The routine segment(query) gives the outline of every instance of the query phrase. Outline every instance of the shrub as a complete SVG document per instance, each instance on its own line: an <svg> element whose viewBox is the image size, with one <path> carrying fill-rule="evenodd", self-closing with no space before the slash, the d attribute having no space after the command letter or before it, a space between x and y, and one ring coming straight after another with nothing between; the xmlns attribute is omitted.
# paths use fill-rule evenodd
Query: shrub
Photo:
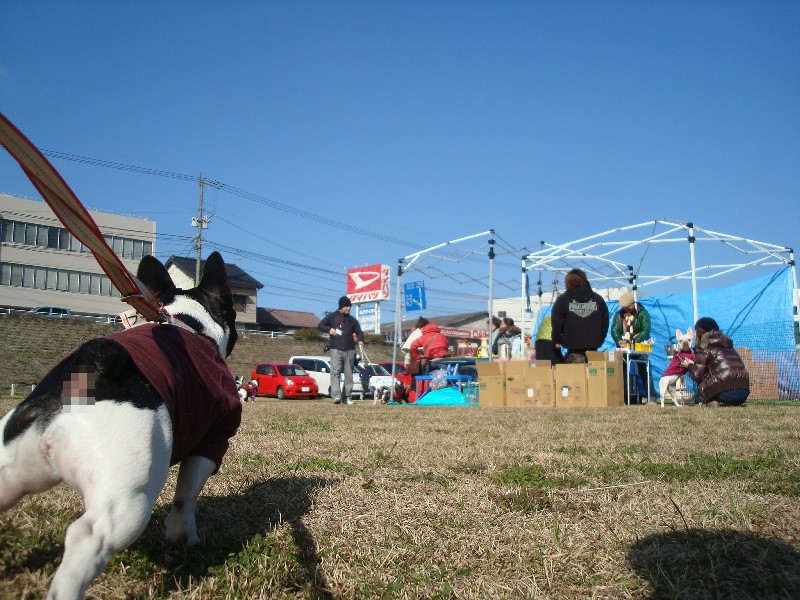
<svg viewBox="0 0 800 600"><path fill-rule="evenodd" d="M306 341L321 341L324 339L320 331L316 329L306 328L295 331L294 336L295 340Z"/></svg>
<svg viewBox="0 0 800 600"><path fill-rule="evenodd" d="M370 344L381 344L386 345L389 343L385 339L383 335L377 334L365 334L365 343Z"/></svg>

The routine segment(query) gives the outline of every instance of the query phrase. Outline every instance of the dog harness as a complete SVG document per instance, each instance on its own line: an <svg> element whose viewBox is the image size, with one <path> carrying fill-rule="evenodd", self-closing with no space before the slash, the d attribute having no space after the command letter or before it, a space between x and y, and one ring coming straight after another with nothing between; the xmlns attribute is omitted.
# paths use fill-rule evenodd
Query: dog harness
<svg viewBox="0 0 800 600"><path fill-rule="evenodd" d="M155 389L167 405L173 426L173 443L171 464L176 464L190 455L203 456L215 462L217 471L229 446L229 439L237 432L241 419L241 405L234 380L216 345L208 338L172 325L147 323L107 337L125 348L141 373Z"/></svg>

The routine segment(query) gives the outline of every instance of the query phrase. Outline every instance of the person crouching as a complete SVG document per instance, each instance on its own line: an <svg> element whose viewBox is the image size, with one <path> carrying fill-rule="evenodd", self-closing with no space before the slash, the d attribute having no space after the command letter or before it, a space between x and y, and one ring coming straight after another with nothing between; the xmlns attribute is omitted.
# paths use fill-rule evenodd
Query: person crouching
<svg viewBox="0 0 800 600"><path fill-rule="evenodd" d="M733 341L719 330L719 326L713 318L705 317L698 320L694 327L697 344L695 351L695 360L687 359L681 363L688 371L693 380L699 384L700 401L706 407L711 403L720 403L728 405L739 405L745 402L750 392L749 374L739 354L733 347Z"/></svg>

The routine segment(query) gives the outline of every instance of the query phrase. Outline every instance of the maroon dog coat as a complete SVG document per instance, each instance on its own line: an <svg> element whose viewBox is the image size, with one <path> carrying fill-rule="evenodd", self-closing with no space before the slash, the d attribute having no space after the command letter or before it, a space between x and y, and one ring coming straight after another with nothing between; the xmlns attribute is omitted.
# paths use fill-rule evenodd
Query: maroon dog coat
<svg viewBox="0 0 800 600"><path fill-rule="evenodd" d="M108 336L127 350L137 367L166 403L173 424L173 444L170 464L174 465L190 455L202 456L214 461L217 471L229 446L229 440L236 432L240 424L242 410L234 380L216 345L210 339L173 325L148 323Z"/></svg>

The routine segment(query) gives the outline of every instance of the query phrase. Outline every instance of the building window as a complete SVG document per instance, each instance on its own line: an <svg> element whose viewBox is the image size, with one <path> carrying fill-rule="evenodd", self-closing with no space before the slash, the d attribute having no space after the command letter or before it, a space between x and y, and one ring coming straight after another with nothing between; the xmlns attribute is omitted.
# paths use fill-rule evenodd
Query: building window
<svg viewBox="0 0 800 600"><path fill-rule="evenodd" d="M57 288L60 291L69 291L69 281L68 272L65 270L57 270L58 275Z"/></svg>
<svg viewBox="0 0 800 600"><path fill-rule="evenodd" d="M247 296L245 295L233 294L233 298L234 310L238 313L242 313L247 312Z"/></svg>
<svg viewBox="0 0 800 600"><path fill-rule="evenodd" d="M12 240L14 243L25 244L25 228L23 223L14 222L13 225L14 225L13 229Z"/></svg>
<svg viewBox="0 0 800 600"><path fill-rule="evenodd" d="M119 293L113 286L109 278L104 274L71 271L38 266L7 263L0 263L0 285L63 291L86 294L120 297Z"/></svg>
<svg viewBox="0 0 800 600"><path fill-rule="evenodd" d="M11 265L10 285L15 286L21 287L23 284L23 270L21 265Z"/></svg>
<svg viewBox="0 0 800 600"><path fill-rule="evenodd" d="M0 238L3 242L54 249L85 253L90 252L89 248L84 245L65 228L45 225L0 219ZM153 242L109 235L105 235L105 240L115 253L122 258L133 259L139 259L146 254L152 254Z"/></svg>
<svg viewBox="0 0 800 600"><path fill-rule="evenodd" d="M46 289L47 279L47 269L42 267L36 267L34 274L34 286L38 289Z"/></svg>

